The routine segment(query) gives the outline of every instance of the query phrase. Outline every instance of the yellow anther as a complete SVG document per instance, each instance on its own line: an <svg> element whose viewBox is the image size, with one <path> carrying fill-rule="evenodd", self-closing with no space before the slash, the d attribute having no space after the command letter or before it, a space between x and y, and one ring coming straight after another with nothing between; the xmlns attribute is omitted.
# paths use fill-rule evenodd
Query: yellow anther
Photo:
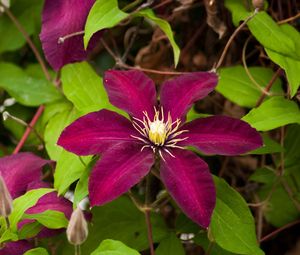
<svg viewBox="0 0 300 255"><path fill-rule="evenodd" d="M162 121L157 119L150 123L149 136L150 141L157 145L163 145L167 137L167 131L166 124Z"/></svg>

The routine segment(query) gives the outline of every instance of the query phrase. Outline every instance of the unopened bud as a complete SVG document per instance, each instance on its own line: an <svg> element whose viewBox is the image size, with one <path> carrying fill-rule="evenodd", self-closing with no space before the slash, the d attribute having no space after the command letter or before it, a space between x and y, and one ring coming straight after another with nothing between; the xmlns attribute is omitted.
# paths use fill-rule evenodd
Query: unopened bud
<svg viewBox="0 0 300 255"><path fill-rule="evenodd" d="M2 4L7 8L11 7L10 6L10 0L0 0L0 3ZM1 5L0 7L0 12L4 12L5 10Z"/></svg>
<svg viewBox="0 0 300 255"><path fill-rule="evenodd" d="M67 229L67 237L69 242L74 245L80 245L87 239L88 233L88 229L87 222L84 215L82 211L78 206L73 212L70 219Z"/></svg>
<svg viewBox="0 0 300 255"><path fill-rule="evenodd" d="M12 210L12 198L8 190L4 180L3 179L1 175L0 176L0 215L6 218L11 214Z"/></svg>
<svg viewBox="0 0 300 255"><path fill-rule="evenodd" d="M3 120L5 121L9 118L10 114L6 111L5 110L2 114Z"/></svg>
<svg viewBox="0 0 300 255"><path fill-rule="evenodd" d="M263 10L264 8L264 0L252 0L252 4L255 9Z"/></svg>

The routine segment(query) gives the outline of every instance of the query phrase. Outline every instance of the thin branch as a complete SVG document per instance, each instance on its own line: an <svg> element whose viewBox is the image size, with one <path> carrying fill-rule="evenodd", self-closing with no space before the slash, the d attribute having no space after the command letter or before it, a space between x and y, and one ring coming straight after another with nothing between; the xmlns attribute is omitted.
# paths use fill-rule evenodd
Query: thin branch
<svg viewBox="0 0 300 255"><path fill-rule="evenodd" d="M120 61L120 59L111 49L102 37L100 40L103 46L109 54L113 57L116 62Z"/></svg>
<svg viewBox="0 0 300 255"><path fill-rule="evenodd" d="M121 62L120 62L116 64L118 65L118 66L126 69L137 70L139 70L144 72L157 74L164 75L181 75L187 73L187 72L170 71L162 71L151 69L144 68L137 66L133 67Z"/></svg>
<svg viewBox="0 0 300 255"><path fill-rule="evenodd" d="M144 210L147 228L147 233L150 250L150 254L153 255L155 255L154 249L152 232L151 217L151 209L149 206L151 202L151 174L148 174L146 178L146 182L145 199L145 210Z"/></svg>
<svg viewBox="0 0 300 255"><path fill-rule="evenodd" d="M282 24L290 22L295 20L299 18L300 18L300 13L298 13L298 14L292 17L282 20L278 21L277 24Z"/></svg>
<svg viewBox="0 0 300 255"><path fill-rule="evenodd" d="M39 52L34 44L31 39L29 35L21 24L18 20L8 8L0 2L0 6L2 6L5 11L5 12L7 15L15 25L17 28L22 34L33 52L43 71L45 76L48 81L51 81L51 77L49 73L45 63Z"/></svg>
<svg viewBox="0 0 300 255"><path fill-rule="evenodd" d="M258 13L258 9L254 9L256 10L250 16L246 18L240 26L236 28L236 29L227 42L219 60L215 66L214 65L213 69L218 69L222 64L229 48L231 44L236 36L247 23Z"/></svg>
<svg viewBox="0 0 300 255"><path fill-rule="evenodd" d="M148 240L150 248L150 253L151 255L155 255L155 253L153 243L152 230L151 219L150 210L148 209L146 209L144 213L145 213L145 216L147 228L147 232Z"/></svg>
<svg viewBox="0 0 300 255"><path fill-rule="evenodd" d="M33 118L29 124L29 125L26 129L21 139L13 152L13 154L17 154L21 149L26 141L32 129L32 127L34 127L39 118L43 112L44 110L44 105L40 105L38 109Z"/></svg>
<svg viewBox="0 0 300 255"><path fill-rule="evenodd" d="M269 96L270 95L268 91L267 93L262 87L255 79L252 75L247 65L246 58L246 52L247 46L251 38L251 35L246 41L243 47L242 54L242 60L243 66L247 75L254 85L264 94Z"/></svg>
<svg viewBox="0 0 300 255"><path fill-rule="evenodd" d="M256 104L256 107L260 106L263 101L267 95L268 94L264 93L265 92L269 92L273 85L277 79L281 74L282 73L282 69L280 68L278 68L265 88L264 91L261 95Z"/></svg>
<svg viewBox="0 0 300 255"><path fill-rule="evenodd" d="M128 55L134 43L139 32L139 30L141 27L143 23L144 20L143 17L139 24L138 27L137 25L135 30L136 31L134 31L129 43L129 44L126 49L121 59L123 60L121 61L125 63Z"/></svg>
<svg viewBox="0 0 300 255"><path fill-rule="evenodd" d="M3 111L3 118L5 121L8 117L9 118L21 125L31 129L42 144L44 147L44 142L42 137L41 136L34 127L27 123L21 119L14 116L9 113L10 112L5 111L4 113Z"/></svg>
<svg viewBox="0 0 300 255"><path fill-rule="evenodd" d="M280 228L277 229L260 239L260 243L264 242L268 240L284 230L289 228L300 223L300 220L296 220L296 221L289 223Z"/></svg>

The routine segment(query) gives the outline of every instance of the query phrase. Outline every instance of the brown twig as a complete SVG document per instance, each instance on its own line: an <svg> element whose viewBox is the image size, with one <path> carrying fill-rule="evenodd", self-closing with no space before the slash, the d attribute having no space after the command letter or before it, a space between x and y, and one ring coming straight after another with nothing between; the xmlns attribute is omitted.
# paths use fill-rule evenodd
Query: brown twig
<svg viewBox="0 0 300 255"><path fill-rule="evenodd" d="M290 22L291 22L299 18L300 18L300 13L298 13L298 14L292 17L282 20L278 21L277 24L280 24L278 25L283 24Z"/></svg>
<svg viewBox="0 0 300 255"><path fill-rule="evenodd" d="M232 35L231 35L224 48L220 58L216 65L215 65L213 69L218 69L222 64L229 48L232 42L236 36L249 21L258 13L258 9L254 9L256 10L248 17L244 20L242 24L239 25L239 28L238 26Z"/></svg>
<svg viewBox="0 0 300 255"><path fill-rule="evenodd" d="M51 77L49 73L45 63L39 52L34 44L30 38L30 36L29 35L21 24L8 8L0 2L0 6L2 6L5 11L5 12L7 15L15 25L20 32L21 32L34 54L42 69L47 80L51 81Z"/></svg>
<svg viewBox="0 0 300 255"><path fill-rule="evenodd" d="M13 152L13 154L17 154L21 149L25 143L28 137L32 130L32 127L34 127L39 118L43 112L44 110L44 105L40 105L38 109L33 118L26 129L21 139L17 145Z"/></svg>
<svg viewBox="0 0 300 255"><path fill-rule="evenodd" d="M269 92L273 85L277 79L281 74L282 70L281 68L278 68L277 71L276 71L267 85L264 90L265 92ZM267 95L266 93L262 93L260 97L257 102L255 107L256 107L260 106L263 101Z"/></svg>
<svg viewBox="0 0 300 255"><path fill-rule="evenodd" d="M280 228L279 228L268 234L262 238L260 239L260 243L264 242L268 240L284 230L289 228L300 223L300 220L296 220L296 221L289 223Z"/></svg>
<svg viewBox="0 0 300 255"><path fill-rule="evenodd" d="M151 200L151 174L148 174L146 178L146 182L145 199L145 209L144 211L147 228L147 233L150 250L150 254L153 255L155 255L153 241L152 229L151 220L151 210L150 206Z"/></svg>

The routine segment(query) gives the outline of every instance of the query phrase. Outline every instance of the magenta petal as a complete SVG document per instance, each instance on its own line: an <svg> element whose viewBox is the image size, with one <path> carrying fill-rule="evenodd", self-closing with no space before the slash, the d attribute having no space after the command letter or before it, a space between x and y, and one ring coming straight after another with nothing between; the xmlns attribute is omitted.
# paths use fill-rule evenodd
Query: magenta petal
<svg viewBox="0 0 300 255"><path fill-rule="evenodd" d="M235 155L239 155L258 148L263 145L262 139L259 133L247 123L241 120L225 116L214 116L206 118L197 119L186 124L181 128L190 131L181 135L181 138L188 137L185 141L181 142L180 145L189 145L197 147L202 152L206 154Z"/></svg>
<svg viewBox="0 0 300 255"><path fill-rule="evenodd" d="M118 71L112 70L105 72L104 78L104 84L108 94L110 102L117 107L126 111L132 116L142 119L143 115L143 111L146 111L151 117L154 111L154 107L156 103L156 92L154 82L143 73L143 72L135 70L125 71Z"/></svg>
<svg viewBox="0 0 300 255"><path fill-rule="evenodd" d="M216 86L218 81L218 77L216 73L210 72L195 72L191 73L185 74L171 80L166 81L162 86L160 95L161 103L163 107L165 112L170 112L173 120L175 120L178 118L182 118L196 101L206 97L209 93L213 91Z"/></svg>
<svg viewBox="0 0 300 255"><path fill-rule="evenodd" d="M139 182L149 171L154 162L154 155L151 149L146 148L141 152L141 146L134 144L129 144L126 146L120 146L106 152L100 160L96 164L91 174L89 181L89 194L91 202L91 206L100 205L111 201L129 190L133 186Z"/></svg>
<svg viewBox="0 0 300 255"><path fill-rule="evenodd" d="M161 165L160 174L162 180L170 194L185 214L202 227L207 228L210 223L212 213L215 206L216 194L213 180L206 163L190 151L176 149L171 151L175 158L163 151L164 160L161 160Z"/></svg>
<svg viewBox="0 0 300 255"><path fill-rule="evenodd" d="M42 174L42 167L47 164L51 162L51 161L43 159L31 153L25 152L24 153L20 153L13 155L0 158L0 173L5 181L7 186L10 193L13 198L20 196L26 192L28 184L35 181L40 181Z"/></svg>
<svg viewBox="0 0 300 255"><path fill-rule="evenodd" d="M129 120L122 116L114 112L107 110L101 110L99 111L90 113L78 119L65 129L62 133L57 143L65 149L78 155L87 155L98 154L109 148L118 144L128 142L133 143L138 141L130 136L133 135L139 135L135 130Z"/></svg>
<svg viewBox="0 0 300 255"><path fill-rule="evenodd" d="M27 251L34 248L34 246L30 243L28 241L22 240L18 240L20 241L12 242L5 243L5 246L2 248L0 248L0 255L22 255Z"/></svg>
<svg viewBox="0 0 300 255"><path fill-rule="evenodd" d="M84 30L85 23L89 12L95 1L96 0L46 0L44 6L42 17L42 30L40 36L44 52L48 61L54 70L58 70L66 64L86 59L87 55L87 51L84 50L83 39L83 34L66 39L63 43L58 43L59 38Z"/></svg>
<svg viewBox="0 0 300 255"><path fill-rule="evenodd" d="M27 210L26 210L25 214L36 214L41 213L47 210L51 210L58 211L64 213L65 217L69 220L73 210L71 202L63 197L59 197L57 193L58 192L51 192L41 197L35 205ZM54 229L43 228L39 234L38 235L39 238L42 238L54 236L62 232L62 230ZM49 188L50 186L49 184L42 181L40 181L29 184L28 189L29 190L41 188ZM25 219L20 222L19 221L18 228L20 229L26 224L34 222L34 220Z"/></svg>

